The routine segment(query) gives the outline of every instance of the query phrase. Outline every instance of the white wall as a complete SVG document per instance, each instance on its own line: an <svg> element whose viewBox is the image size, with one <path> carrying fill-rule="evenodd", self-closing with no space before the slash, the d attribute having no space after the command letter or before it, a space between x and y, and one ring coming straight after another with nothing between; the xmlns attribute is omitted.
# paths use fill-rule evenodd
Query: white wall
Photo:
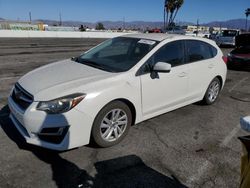
<svg viewBox="0 0 250 188"><path fill-rule="evenodd" d="M7 37L12 38L111 38L127 34L129 34L130 33L120 32L76 32L72 32L52 31L28 31L10 30L0 30L0 38L4 38L2 37L9 38Z"/></svg>

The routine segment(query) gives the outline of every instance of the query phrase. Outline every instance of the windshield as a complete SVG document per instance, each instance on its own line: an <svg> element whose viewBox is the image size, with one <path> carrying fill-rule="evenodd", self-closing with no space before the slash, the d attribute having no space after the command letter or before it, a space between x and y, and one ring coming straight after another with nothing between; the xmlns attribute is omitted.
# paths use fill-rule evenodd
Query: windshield
<svg viewBox="0 0 250 188"><path fill-rule="evenodd" d="M128 70L132 68L139 61L150 51L156 46L158 42L151 40L134 38L124 37L119 37L108 40L77 58L76 59L77 62L90 66L107 71L112 72L123 72Z"/></svg>
<svg viewBox="0 0 250 188"><path fill-rule="evenodd" d="M237 31L235 30L226 30L222 31L222 36L227 37L235 37L237 35Z"/></svg>

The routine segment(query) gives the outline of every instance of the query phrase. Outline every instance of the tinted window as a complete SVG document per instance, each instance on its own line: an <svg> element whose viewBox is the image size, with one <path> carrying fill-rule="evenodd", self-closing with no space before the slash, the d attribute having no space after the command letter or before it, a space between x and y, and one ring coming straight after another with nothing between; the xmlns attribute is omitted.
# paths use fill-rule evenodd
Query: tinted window
<svg viewBox="0 0 250 188"><path fill-rule="evenodd" d="M114 42L113 44L108 46L99 52L98 55L99 58L104 58L112 56L124 55L128 53L128 50L131 44L132 43L128 40L123 40L119 42Z"/></svg>
<svg viewBox="0 0 250 188"><path fill-rule="evenodd" d="M192 40L188 40L187 39L186 44L187 62L194 62L211 58L217 54L217 50L215 48L216 52L215 52L209 44L206 43L201 41Z"/></svg>
<svg viewBox="0 0 250 188"><path fill-rule="evenodd" d="M176 41L167 44L160 49L150 58L148 63L152 65L153 65L158 62L165 62L171 64L173 68L174 67L180 65L182 65L184 61L184 53L183 42L181 41Z"/></svg>
<svg viewBox="0 0 250 188"><path fill-rule="evenodd" d="M218 52L216 48L208 44L209 45L212 52L212 57L215 57L216 56Z"/></svg>

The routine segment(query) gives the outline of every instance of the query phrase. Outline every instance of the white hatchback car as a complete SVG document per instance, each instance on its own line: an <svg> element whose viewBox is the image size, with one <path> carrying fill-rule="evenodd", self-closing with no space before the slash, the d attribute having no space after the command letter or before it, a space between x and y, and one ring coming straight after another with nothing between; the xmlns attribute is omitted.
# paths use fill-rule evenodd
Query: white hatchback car
<svg viewBox="0 0 250 188"><path fill-rule="evenodd" d="M8 99L8 104L11 112L10 117L16 127L28 143L55 150L65 150L88 144L92 138L95 143L103 148L119 143L126 135L131 125L136 124L145 120L195 102L203 100L207 105L215 102L225 82L227 70L226 65L223 60L223 55L221 51L213 41L206 39L177 35L155 34L132 34L108 40L78 57L47 65L30 72L22 77L15 85Z"/></svg>

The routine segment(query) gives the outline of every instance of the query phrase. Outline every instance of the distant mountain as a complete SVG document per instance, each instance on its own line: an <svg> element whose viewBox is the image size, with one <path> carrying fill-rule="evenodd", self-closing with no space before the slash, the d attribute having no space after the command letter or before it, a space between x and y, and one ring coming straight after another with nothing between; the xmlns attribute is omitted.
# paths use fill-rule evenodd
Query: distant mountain
<svg viewBox="0 0 250 188"><path fill-rule="evenodd" d="M102 23L106 29L117 29L121 28L121 29L125 27L125 28L134 29L143 29L141 30L156 28L163 28L164 23L162 22L155 22L137 21L128 22L118 21L98 21ZM63 21L62 24L64 26L73 26L78 27L81 25L91 28L95 28L95 27L97 23L86 22L76 21ZM47 24L51 26L55 25L59 25L59 21L53 20L43 20L39 19L41 20L33 20L36 22L41 22ZM191 25L194 23L186 22L179 22L178 25Z"/></svg>
<svg viewBox="0 0 250 188"><path fill-rule="evenodd" d="M128 29L139 29L143 30L155 28L163 28L164 23L162 22L157 22L137 21L128 22L118 21L100 21L104 26L107 29L117 29L121 28L122 29L124 27ZM235 20L221 21L217 21L201 24L199 25L202 25L210 27L224 27L238 29L245 29L245 19L233 19ZM96 28L95 27L97 23L86 22L78 21L63 21L62 24L64 26L80 27L82 25L86 27L92 28ZM60 21L56 20L49 20L39 19L37 20L33 20L34 24L36 22L41 22L50 26L58 26ZM177 26L178 25L182 25L180 26L187 25L196 25L195 23L187 22L178 22ZM6 19L0 18L0 22Z"/></svg>
<svg viewBox="0 0 250 188"><path fill-rule="evenodd" d="M210 22L206 24L202 24L205 26L212 27L223 27L235 29L245 29L245 25L246 21L245 19L232 19L234 20L222 21L218 21Z"/></svg>
<svg viewBox="0 0 250 188"><path fill-rule="evenodd" d="M62 24L63 26L67 26L78 27L81 25L84 25L88 27L95 27L95 25L97 24L88 22L74 21L63 21ZM35 20L32 22L41 22L50 26L58 26L60 24L58 20L48 20L38 19L40 20Z"/></svg>
<svg viewBox="0 0 250 188"><path fill-rule="evenodd" d="M156 22L136 21L128 22L118 21L101 21L99 22L103 23L104 27L108 29L116 29L126 27L124 28L135 29L140 29L144 30L148 28L150 29L155 28L162 28L164 24L163 22ZM217 21L201 24L202 25L210 27L223 27L235 29L245 29L245 19L233 19L235 20L221 21ZM75 21L63 21L63 25L66 26L74 26L78 27L81 25L83 25L90 28L94 28L96 24L96 23L87 22ZM60 21L50 20L35 20L45 23L49 25L58 25ZM178 25L196 25L195 23L187 22L178 22Z"/></svg>
<svg viewBox="0 0 250 188"><path fill-rule="evenodd" d="M116 29L126 27L126 28L135 29L157 28L159 28L163 27L163 22L153 22L135 21L131 22L115 21L98 21L102 23L103 23L104 27L108 29ZM94 28L95 27L97 23L84 22L78 21L63 21L62 24L64 26L74 26L78 27L81 25L83 25L90 28ZM59 21L53 20L44 20L40 19L38 20L33 20L36 22L41 22L50 25L50 26L55 25L59 25Z"/></svg>

